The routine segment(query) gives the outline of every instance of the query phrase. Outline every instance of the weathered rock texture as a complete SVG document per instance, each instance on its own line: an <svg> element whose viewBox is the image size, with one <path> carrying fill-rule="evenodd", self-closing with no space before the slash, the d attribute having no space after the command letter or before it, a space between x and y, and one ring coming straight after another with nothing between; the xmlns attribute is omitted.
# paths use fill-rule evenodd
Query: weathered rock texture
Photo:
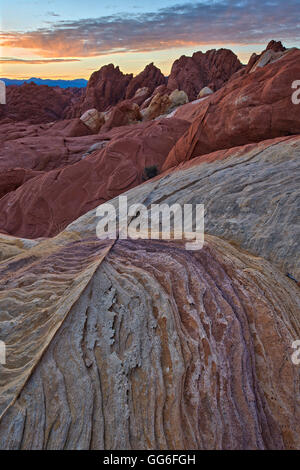
<svg viewBox="0 0 300 470"><path fill-rule="evenodd" d="M0 230L5 232L27 238L56 235L68 224L89 210L106 201L143 182L143 174L145 167L156 165L159 171L170 150L189 125L186 121L175 119L166 119L159 121L144 123L113 129L109 132L80 138L60 138L65 142L64 147L59 138L54 139L60 151L64 149L62 156L58 150L51 149L51 157L46 167L48 147L45 148L45 156L41 160L41 150L38 154L40 158L33 168L37 170L44 169L58 168L47 172L29 182L24 184L15 191L8 194L0 200ZM91 137L98 139L93 141L105 145L89 155L87 151L91 143ZM77 145L75 156L69 149L70 145ZM57 157L61 164L63 155L65 159L63 166L58 166ZM38 162L43 163L43 168L39 167Z"/></svg>
<svg viewBox="0 0 300 470"><path fill-rule="evenodd" d="M296 279L300 281L300 264L299 251L300 229L299 217L300 211L300 136L270 140L234 149L216 152L196 158L176 170L182 172L180 177L175 173L168 174L159 184L155 196L160 200L159 192L168 192L168 185L173 188L174 194L163 202L170 203L177 202L178 194L181 199L181 191L185 188L184 203L203 203L206 209L205 228L206 232L222 237L255 254L271 261L286 273L294 274Z"/></svg>
<svg viewBox="0 0 300 470"><path fill-rule="evenodd" d="M42 174L42 172L30 170L28 170L21 168L14 169L10 169L5 171L0 171L0 199L9 192L13 191L26 182L33 178Z"/></svg>
<svg viewBox="0 0 300 470"><path fill-rule="evenodd" d="M79 89L64 89L55 88L44 85L36 85L35 82L18 86L8 86L6 95L7 99L7 103L3 108L0 118L8 118L14 121L24 121L35 124L46 123L61 119L65 116L69 107L74 106L81 98L83 91Z"/></svg>
<svg viewBox="0 0 300 470"><path fill-rule="evenodd" d="M300 133L300 119L299 106L292 103L292 84L297 76L300 76L300 50L291 50L275 62L229 82L223 88L212 95L199 104L199 112L186 134L182 137L171 151L164 166L165 169L197 156L209 153L216 150L230 148L252 142L258 142L265 139Z"/></svg>
<svg viewBox="0 0 300 470"><path fill-rule="evenodd" d="M127 88L126 93L126 100L134 97L137 90L142 88L147 87L149 94L152 94L156 87L166 84L166 79L159 69L152 63L147 65L143 71L131 80Z"/></svg>
<svg viewBox="0 0 300 470"><path fill-rule="evenodd" d="M180 66L169 80L177 79L192 95L207 85L214 91L238 70L221 90L175 109L167 118L133 125L154 103L160 113L187 101L184 91L171 93L153 64L133 80L110 65L92 76L85 101L63 113L81 112L77 118L44 124L12 123L11 119L2 120L0 140L0 340L6 343L6 364L0 364L0 449L300 449L299 365L292 363L293 342L300 339L300 222L300 131L299 108L291 103L291 82L300 76L300 50L284 50L281 43L271 42L261 56L253 56L243 70L233 54L212 51L179 60L186 67L184 79ZM112 239L99 239L96 235L98 205L109 200L118 213L119 194L126 192L129 205L143 203L149 216L152 204L205 204L205 242L201 251L186 250L187 234L183 240L122 239L124 229ZM98 135L79 119L85 105L99 112L109 106ZM168 154L162 173L141 185L146 166L160 172ZM127 221L129 228L138 222L134 216Z"/></svg>
<svg viewBox="0 0 300 470"><path fill-rule="evenodd" d="M93 108L85 112L80 118L80 119L93 133L97 133L100 129L103 124L104 124L105 120L103 116L97 109Z"/></svg>
<svg viewBox="0 0 300 470"><path fill-rule="evenodd" d="M141 112L144 120L152 120L160 116L162 116L172 112L177 108L188 103L188 99L187 95L184 91L174 90L173 92L168 94L158 93L154 95L150 102L148 107L144 108Z"/></svg>
<svg viewBox="0 0 300 470"><path fill-rule="evenodd" d="M81 160L82 156L93 143L102 140L98 135L91 135L83 136L79 139L75 137L67 137L66 135L71 134L72 127L74 123L74 120L66 123L62 121L47 129L33 128L31 132L15 132L10 135L10 139L4 140L0 150L0 171L5 170L19 168L31 169L38 171L47 171L58 168L62 168L77 161ZM67 126L59 130L59 124Z"/></svg>
<svg viewBox="0 0 300 470"><path fill-rule="evenodd" d="M196 253L186 251L182 242L144 241L101 241L94 238L95 222L94 213L88 213L51 241L44 241L0 264L0 335L7 343L7 365L1 366L0 385L0 448L13 449L299 449L299 372L291 361L291 343L299 334L300 293L296 284L267 262L244 252L217 238L207 236L204 248ZM146 202L139 187L129 197ZM181 181L185 178L178 172L173 176ZM174 187L169 185L169 198L174 194Z"/></svg>
<svg viewBox="0 0 300 470"><path fill-rule="evenodd" d="M210 87L205 87L201 89L197 97L199 99L207 96L213 94L213 92Z"/></svg>
<svg viewBox="0 0 300 470"><path fill-rule="evenodd" d="M225 49L211 50L204 53L200 51L193 54L192 57L183 56L174 62L168 81L168 88L172 90L176 89L183 90L187 93L189 100L193 100L197 98L198 94L202 88L207 86L215 91L222 87L225 82L236 72L241 69L242 65L237 57L232 51Z"/></svg>
<svg viewBox="0 0 300 470"><path fill-rule="evenodd" d="M80 106L80 112L82 113L92 108L96 108L99 111L105 111L108 107L116 104L125 98L127 87L132 78L132 74L123 74L118 67L114 67L113 63L103 67L99 70L93 73L90 78L86 89L86 93L82 103Z"/></svg>
<svg viewBox="0 0 300 470"><path fill-rule="evenodd" d="M124 100L113 108L108 114L106 123L102 126L101 131L106 131L111 129L114 127L118 127L130 124L136 123L142 120L142 118L138 104L135 103L128 100Z"/></svg>

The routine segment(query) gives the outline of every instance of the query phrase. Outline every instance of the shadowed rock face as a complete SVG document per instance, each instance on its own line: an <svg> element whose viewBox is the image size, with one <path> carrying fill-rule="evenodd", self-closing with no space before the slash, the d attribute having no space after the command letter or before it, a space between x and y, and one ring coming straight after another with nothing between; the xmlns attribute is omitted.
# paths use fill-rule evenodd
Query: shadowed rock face
<svg viewBox="0 0 300 470"><path fill-rule="evenodd" d="M79 139L73 138L67 139L61 138L61 144L58 138L54 140L63 150L63 154L67 160L64 166L45 173L33 181L24 184L15 191L8 194L0 200L0 229L4 232L28 238L56 235L71 222L89 210L106 201L143 182L143 174L145 167L155 165L160 169L167 155L178 139L184 133L188 126L186 121L174 119L166 119L116 129L106 133L99 134L94 142L105 142L104 148L95 151L85 157L83 149L91 145L91 136ZM71 145L81 145L74 156L68 149ZM52 151L58 158L61 153ZM77 163L70 163L72 156ZM53 141L46 138L46 142L50 143ZM53 165L54 155L50 161ZM80 147L81 154L77 153ZM45 152L50 150L46 147Z"/></svg>
<svg viewBox="0 0 300 470"><path fill-rule="evenodd" d="M39 171L27 170L20 168L21 169L10 169L5 171L0 171L0 199L7 193L15 190L20 186L31 179L42 174Z"/></svg>
<svg viewBox="0 0 300 470"><path fill-rule="evenodd" d="M47 123L61 119L64 117L70 107L75 105L81 98L84 90L78 89L65 89L55 88L44 85L36 85L35 82L18 86L7 86L7 103L3 108L0 118L8 118L14 121L25 121L29 123L36 124Z"/></svg>
<svg viewBox="0 0 300 470"><path fill-rule="evenodd" d="M159 69L152 63L145 67L145 68L142 72L132 79L127 88L126 93L126 99L130 99L133 98L138 89L142 88L147 87L149 91L149 95L152 94L156 87L166 84L166 79Z"/></svg>
<svg viewBox="0 0 300 470"><path fill-rule="evenodd" d="M48 171L57 168L61 168L81 160L82 155L86 152L91 145L102 139L97 135L86 135L79 138L68 137L74 127L74 120L68 121L60 121L52 125L46 124L43 126L27 126L22 122L15 126L11 124L0 126L4 130L4 134L0 136L0 171L19 168L38 171ZM88 128L82 123L82 124L88 132Z"/></svg>
<svg viewBox="0 0 300 470"><path fill-rule="evenodd" d="M176 89L183 90L187 93L189 100L193 100L197 98L198 94L202 88L208 86L213 90L217 90L222 87L225 82L236 72L241 69L242 65L237 57L232 51L225 49L213 50L202 53L201 51L194 53L192 57L183 56L174 62L168 81L168 88L172 90Z"/></svg>
<svg viewBox="0 0 300 470"><path fill-rule="evenodd" d="M135 103L128 100L124 100L113 108L109 113L106 123L101 127L101 132L109 130L115 127L119 127L131 124L135 124L139 121L141 121L142 117L140 113L139 106Z"/></svg>
<svg viewBox="0 0 300 470"><path fill-rule="evenodd" d="M183 161L221 149L226 149L245 144L275 137L300 133L300 119L299 106L292 103L292 84L296 77L300 76L300 50L289 50L280 59L255 71L232 80L221 89L198 104L199 112L186 133L171 151L164 166L165 170Z"/></svg>
<svg viewBox="0 0 300 470"><path fill-rule="evenodd" d="M113 63L103 67L92 74L88 82L85 96L81 105L80 106L80 114L74 114L78 116L89 109L95 108L99 111L103 111L107 108L116 104L125 98L127 87L132 78L132 74L123 74L118 67L114 67Z"/></svg>

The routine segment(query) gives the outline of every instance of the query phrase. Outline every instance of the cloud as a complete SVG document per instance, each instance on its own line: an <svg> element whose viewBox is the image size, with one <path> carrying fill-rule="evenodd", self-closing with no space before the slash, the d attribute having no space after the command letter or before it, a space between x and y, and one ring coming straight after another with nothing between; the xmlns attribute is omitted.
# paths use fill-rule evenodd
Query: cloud
<svg viewBox="0 0 300 470"><path fill-rule="evenodd" d="M27 32L11 32L0 34L0 45L5 46L32 49L42 57L80 57L97 56L125 52L147 52L192 45L226 43L246 45L247 44L263 44L272 39L295 42L300 41L300 25L298 20L300 11L299 0L270 0L266 1L256 0L217 0L212 2L204 1L187 3L159 10L155 13L120 14L96 18L90 18L74 21L58 21L47 27Z"/></svg>
<svg viewBox="0 0 300 470"><path fill-rule="evenodd" d="M5 64L18 64L22 63L29 64L46 64L50 63L71 62L80 62L80 59L73 58L71 59L64 59L60 58L54 59L25 59L6 57L0 57L0 63Z"/></svg>
<svg viewBox="0 0 300 470"><path fill-rule="evenodd" d="M49 11L45 14L52 17L60 17L61 15L56 13L52 11Z"/></svg>

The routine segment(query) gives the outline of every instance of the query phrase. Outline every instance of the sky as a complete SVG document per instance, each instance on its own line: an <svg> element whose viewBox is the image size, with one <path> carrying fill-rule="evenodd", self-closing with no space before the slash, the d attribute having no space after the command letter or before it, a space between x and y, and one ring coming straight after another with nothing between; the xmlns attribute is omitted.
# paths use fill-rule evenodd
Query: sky
<svg viewBox="0 0 300 470"><path fill-rule="evenodd" d="M149 63L154 62L166 76L170 73L172 63L183 54L190 55L199 50L205 51L223 47L232 49L239 57L242 62L246 63L253 52L261 52L271 39L281 40L286 47L300 46L300 0L205 0L199 1L169 0L0 0L0 76L10 78L89 78L92 72L109 63L118 64L123 72L137 74Z"/></svg>

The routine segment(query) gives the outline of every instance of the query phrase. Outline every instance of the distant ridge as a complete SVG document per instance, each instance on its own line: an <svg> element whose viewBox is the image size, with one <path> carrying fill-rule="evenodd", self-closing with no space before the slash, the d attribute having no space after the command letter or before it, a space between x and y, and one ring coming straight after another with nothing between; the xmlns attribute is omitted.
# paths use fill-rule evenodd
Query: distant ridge
<svg viewBox="0 0 300 470"><path fill-rule="evenodd" d="M0 80L4 81L6 85L21 85L25 83L29 83L33 82L39 85L45 85L53 87L67 88L71 87L76 88L83 88L87 86L87 80L85 79L64 80L62 79L55 80L49 79L44 79L32 77L32 78L24 80L11 79L5 78L0 78Z"/></svg>

